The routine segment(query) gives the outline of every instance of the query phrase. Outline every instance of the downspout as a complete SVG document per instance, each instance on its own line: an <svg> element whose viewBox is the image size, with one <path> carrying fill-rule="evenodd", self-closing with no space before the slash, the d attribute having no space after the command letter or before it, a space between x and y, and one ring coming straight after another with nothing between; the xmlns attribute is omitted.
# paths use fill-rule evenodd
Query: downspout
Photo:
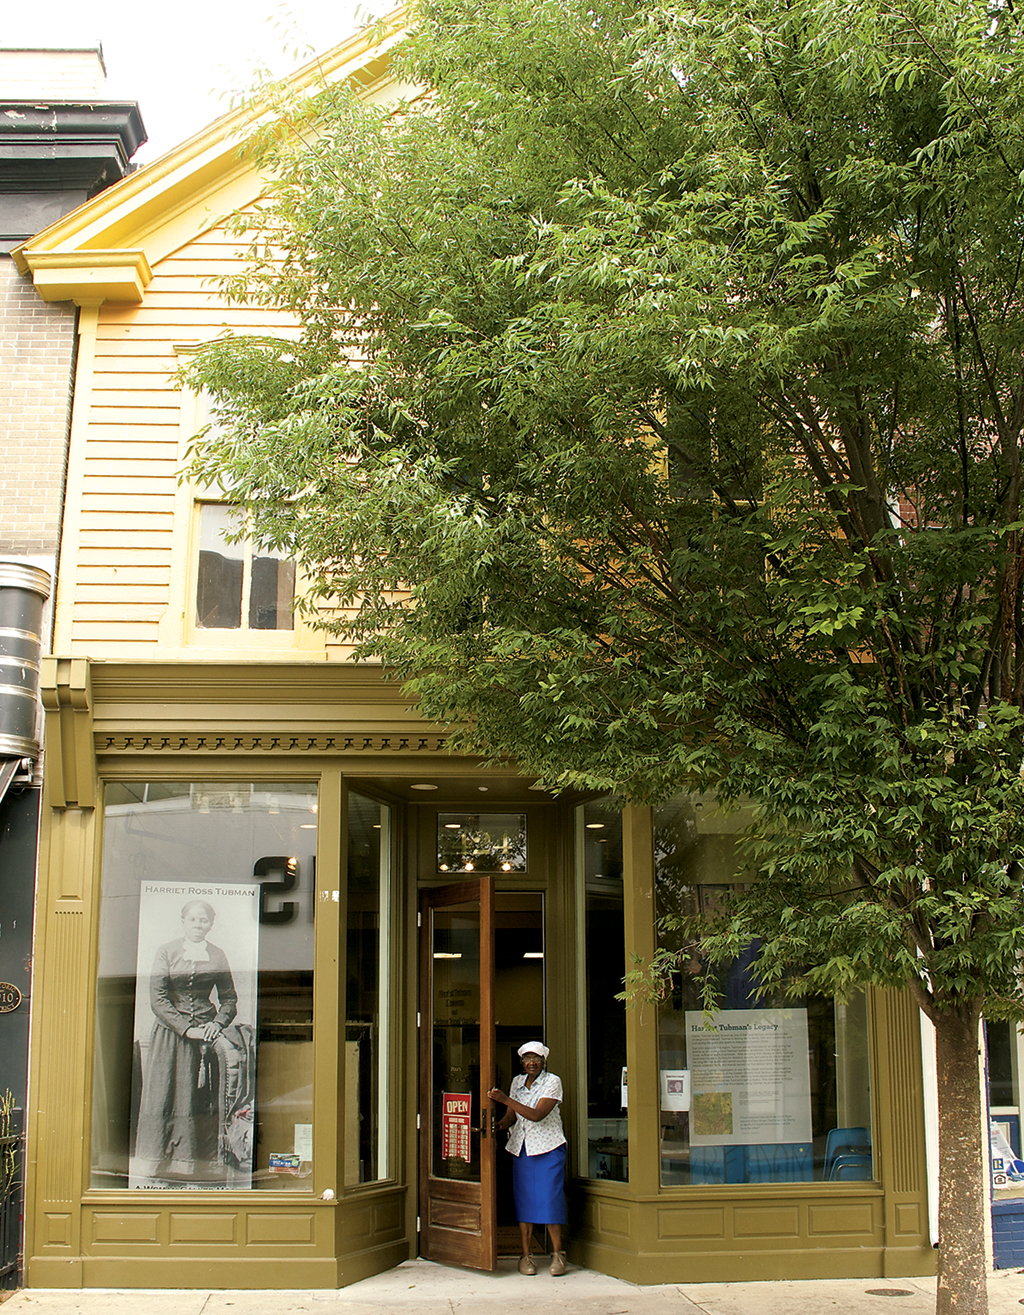
<svg viewBox="0 0 1024 1315"><path fill-rule="evenodd" d="M21 561L0 561L0 802L16 778L25 775L31 780L34 766L40 754L40 718L39 687L43 610L50 593L50 574L41 568Z"/></svg>

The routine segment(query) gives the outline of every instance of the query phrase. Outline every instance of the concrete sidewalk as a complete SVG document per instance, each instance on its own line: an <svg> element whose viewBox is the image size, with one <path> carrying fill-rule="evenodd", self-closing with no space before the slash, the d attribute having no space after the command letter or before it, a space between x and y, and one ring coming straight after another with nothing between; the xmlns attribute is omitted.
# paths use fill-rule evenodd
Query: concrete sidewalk
<svg viewBox="0 0 1024 1315"><path fill-rule="evenodd" d="M496 1274L482 1274L415 1259L388 1272L336 1291L138 1290L21 1290L4 1303L3 1315L181 1315L382 1315L473 1315L477 1312L516 1315L521 1307L555 1303L560 1315L829 1315L933 1315L935 1284L931 1279L858 1279L638 1286L572 1266L564 1278L552 1279L543 1267L535 1278L520 1277L513 1261L502 1261ZM1024 1271L1002 1270L990 1278L991 1315L1020 1315L1024 1299Z"/></svg>

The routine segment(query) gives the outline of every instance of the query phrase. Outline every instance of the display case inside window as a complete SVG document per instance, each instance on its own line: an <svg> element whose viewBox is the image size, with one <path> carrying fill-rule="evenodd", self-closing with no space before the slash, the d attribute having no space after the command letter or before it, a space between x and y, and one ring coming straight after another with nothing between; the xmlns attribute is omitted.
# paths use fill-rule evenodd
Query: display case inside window
<svg viewBox="0 0 1024 1315"><path fill-rule="evenodd" d="M585 980L585 1008L587 1159L581 1170L589 1178L628 1181L628 1134L626 1096L626 1023L624 1002L617 998L622 992L625 971L622 812L612 799L592 801L578 809L578 851L582 856Z"/></svg>
<svg viewBox="0 0 1024 1315"><path fill-rule="evenodd" d="M864 992L854 992L846 1002L822 996L795 997L763 991L757 975L758 944L754 942L719 974L719 1007L707 1013L696 981L703 965L675 933L662 929L662 946L676 951L678 964L659 1010L661 1177L663 1185L808 1181L867 1181L873 1179L868 1048L868 1012ZM654 844L658 915L708 912L749 876L742 868L739 840L750 819L740 811L727 814L706 796L684 796L654 810Z"/></svg>
<svg viewBox="0 0 1024 1315"><path fill-rule="evenodd" d="M93 1188L217 1190L234 1189L308 1190L313 1169L313 974L317 795L313 784L293 783L162 782L110 783L105 792L93 1097L91 1180Z"/></svg>

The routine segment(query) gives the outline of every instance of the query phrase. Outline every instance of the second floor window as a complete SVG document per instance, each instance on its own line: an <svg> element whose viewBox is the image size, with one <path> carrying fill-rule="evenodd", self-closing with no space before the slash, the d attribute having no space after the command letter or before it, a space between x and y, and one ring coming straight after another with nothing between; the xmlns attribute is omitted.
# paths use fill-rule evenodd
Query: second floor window
<svg viewBox="0 0 1024 1315"><path fill-rule="evenodd" d="M199 554L196 599L196 626L202 629L239 630L292 630L294 626L295 564L274 550L255 547L249 538L230 540L228 536L237 532L238 519L233 507L224 504L204 503L199 506Z"/></svg>

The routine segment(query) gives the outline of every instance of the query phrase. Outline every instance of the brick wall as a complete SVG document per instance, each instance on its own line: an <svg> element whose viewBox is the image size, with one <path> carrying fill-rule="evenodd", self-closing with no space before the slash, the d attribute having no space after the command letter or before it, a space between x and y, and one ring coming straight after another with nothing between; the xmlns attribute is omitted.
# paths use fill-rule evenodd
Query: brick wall
<svg viewBox="0 0 1024 1315"><path fill-rule="evenodd" d="M1009 1199L993 1202L992 1214L995 1268L1012 1268L1024 1265L1024 1200Z"/></svg>
<svg viewBox="0 0 1024 1315"><path fill-rule="evenodd" d="M69 420L71 375L75 342L75 309L67 304L44 304L27 277L20 276L9 257L0 256L0 555L53 554L58 542Z"/></svg>

